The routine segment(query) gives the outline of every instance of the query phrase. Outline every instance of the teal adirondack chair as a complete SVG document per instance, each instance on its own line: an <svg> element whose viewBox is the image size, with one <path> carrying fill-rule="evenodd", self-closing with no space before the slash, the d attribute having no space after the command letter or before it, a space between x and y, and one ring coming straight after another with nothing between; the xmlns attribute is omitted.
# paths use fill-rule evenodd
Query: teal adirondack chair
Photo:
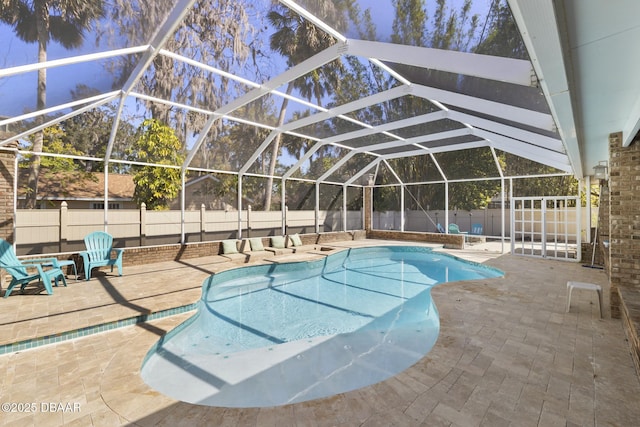
<svg viewBox="0 0 640 427"><path fill-rule="evenodd" d="M457 224L453 223L452 223L450 224L449 225L449 233L452 234L468 234L465 232L461 232Z"/></svg>
<svg viewBox="0 0 640 427"><path fill-rule="evenodd" d="M37 280L41 280L48 294L51 295L53 291L51 282L54 281L56 286L58 286L58 280L61 279L64 286L67 286L63 271L60 267L57 258L31 259L21 262L17 257L11 244L0 238L0 267L6 270L12 277L12 279L4 295L4 299L8 297L16 286L20 285L21 292L31 282Z"/></svg>
<svg viewBox="0 0 640 427"><path fill-rule="evenodd" d="M84 239L86 250L79 253L83 259L83 261L86 281L90 279L92 269L97 267L106 266L111 266L112 273L114 265L117 267L119 276L122 276L122 259L123 249L113 248L113 237L107 233L98 231L87 235ZM112 252L115 252L115 257L112 257Z"/></svg>

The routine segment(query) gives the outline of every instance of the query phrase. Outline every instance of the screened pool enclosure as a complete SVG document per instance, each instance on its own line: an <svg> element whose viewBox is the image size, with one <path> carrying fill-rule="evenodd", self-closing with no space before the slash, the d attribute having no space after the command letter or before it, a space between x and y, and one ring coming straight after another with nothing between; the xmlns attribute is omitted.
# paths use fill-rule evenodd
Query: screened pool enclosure
<svg viewBox="0 0 640 427"><path fill-rule="evenodd" d="M49 2L44 15L29 2L9 0L1 4L0 149L18 151L13 180L17 217L34 208L69 209L82 223L94 208L102 210L99 223L88 225L111 230L144 203L145 215L160 210L157 229L173 229L174 240L189 241L191 222L202 228L201 212L215 212L218 219L208 222L212 239L284 233L364 229L364 189L372 188L373 228L436 232L439 224L447 232L451 222L467 233L479 222L484 236L510 235L509 201L515 197L579 195L590 187L591 166L606 157L599 149L588 151L576 139L570 103L557 97L555 67L548 54L561 51L561 43L544 45L535 37L547 28L534 25L553 5L535 7L525 1L325 1L321 0L279 1L184 0L160 2ZM129 177L130 191L123 191L122 176ZM17 243L30 234L16 230ZM589 224L577 226L577 237ZM88 191L99 184L99 195Z"/></svg>

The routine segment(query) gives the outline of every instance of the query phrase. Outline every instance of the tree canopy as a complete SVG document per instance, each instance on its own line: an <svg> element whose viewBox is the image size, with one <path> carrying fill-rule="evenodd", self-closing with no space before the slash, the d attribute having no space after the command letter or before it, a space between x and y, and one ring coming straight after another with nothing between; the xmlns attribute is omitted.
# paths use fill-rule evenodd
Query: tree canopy
<svg viewBox="0 0 640 427"><path fill-rule="evenodd" d="M183 145L176 135L173 129L157 120L153 119L147 119L141 125L136 143L127 153L130 160L142 162L149 162L157 165L172 166L181 164L184 160ZM134 200L140 205L145 202L147 209L158 210L168 209L169 204L180 192L181 172L178 168L144 165L146 166L134 166L134 175L133 179L136 185L134 193Z"/></svg>

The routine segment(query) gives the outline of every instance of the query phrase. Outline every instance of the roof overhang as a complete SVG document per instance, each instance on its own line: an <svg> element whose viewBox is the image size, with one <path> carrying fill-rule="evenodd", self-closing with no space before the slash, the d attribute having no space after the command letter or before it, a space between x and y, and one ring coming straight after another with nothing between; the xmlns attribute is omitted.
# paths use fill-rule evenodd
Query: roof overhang
<svg viewBox="0 0 640 427"><path fill-rule="evenodd" d="M592 168L600 162L609 159L608 148L610 134L622 133L621 145L628 146L640 129L640 79L636 76L640 65L640 23L637 18L640 12L640 3L635 0L620 0L614 5L604 2L568 0L542 0L533 2L528 0L509 0L509 4L532 60L533 65L557 125L575 173L578 178L593 174Z"/></svg>

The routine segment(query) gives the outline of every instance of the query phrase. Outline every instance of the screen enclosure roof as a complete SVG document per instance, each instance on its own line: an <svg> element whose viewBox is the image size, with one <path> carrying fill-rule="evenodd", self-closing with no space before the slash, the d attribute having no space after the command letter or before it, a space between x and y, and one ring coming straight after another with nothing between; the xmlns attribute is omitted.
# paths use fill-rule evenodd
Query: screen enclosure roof
<svg viewBox="0 0 640 427"><path fill-rule="evenodd" d="M512 0L508 2L476 0L467 15L462 13L463 2L447 1L446 15L460 21L457 36L445 41L438 35L434 2L426 1L427 18L421 22L401 17L391 1L330 1L306 0L212 1L178 0L171 2L105 2L103 13L87 26L80 44L70 48L51 38L47 45L45 61L38 61L38 45L9 21L19 1L4 2L0 23L0 127L12 131L0 139L2 147L74 117L88 121L93 111L109 110L112 131L93 142L102 147L57 154L113 162L130 162L118 133L125 124L139 125L145 117L160 115L175 128L187 151L177 167L190 170L260 175L361 186L379 167L386 167L400 180L439 181L505 176L498 157L506 153L551 167L551 171L585 177L599 161L606 160L609 134L620 132L622 144L629 144L640 124L639 80L630 71L638 68L638 2L628 0L611 7L597 2ZM448 155L465 152L467 161L483 154L495 158L495 170L466 174L447 169ZM393 171L407 160L425 166L430 172L411 176ZM46 102L38 104L38 73L46 69ZM278 161L274 170L266 166L275 155ZM499 19L499 11L508 11L508 17Z"/></svg>

